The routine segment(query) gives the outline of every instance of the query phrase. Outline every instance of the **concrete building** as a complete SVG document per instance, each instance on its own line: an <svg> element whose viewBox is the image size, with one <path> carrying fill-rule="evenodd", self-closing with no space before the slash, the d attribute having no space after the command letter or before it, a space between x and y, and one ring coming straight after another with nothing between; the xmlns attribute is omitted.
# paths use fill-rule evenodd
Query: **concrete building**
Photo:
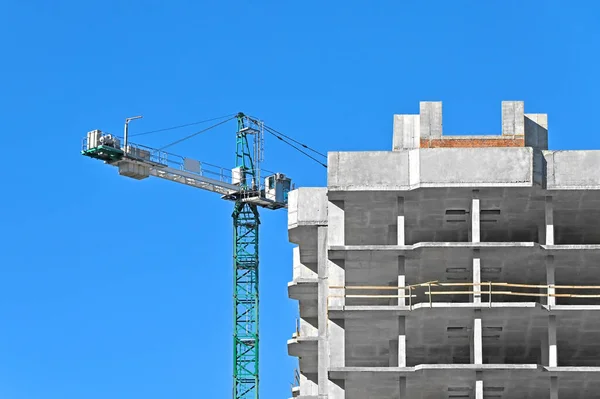
<svg viewBox="0 0 600 399"><path fill-rule="evenodd" d="M577 399L600 398L600 158L600 151L548 151L547 115L524 113L523 101L502 102L502 135L493 136L443 136L442 131L442 106L440 102L421 102L419 115L394 115L392 152L330 152L328 158L328 183L326 188L302 188L289 193L289 240L297 245L293 252L293 281L289 283L289 297L299 301L299 325L288 345L289 355L299 357L299 383L292 395L302 399L445 399L449 398L502 399Z"/></svg>

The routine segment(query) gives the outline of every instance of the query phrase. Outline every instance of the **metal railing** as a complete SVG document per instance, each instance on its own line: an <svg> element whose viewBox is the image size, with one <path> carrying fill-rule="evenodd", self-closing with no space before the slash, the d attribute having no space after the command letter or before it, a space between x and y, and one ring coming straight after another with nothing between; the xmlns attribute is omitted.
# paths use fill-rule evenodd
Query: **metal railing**
<svg viewBox="0 0 600 399"><path fill-rule="evenodd" d="M408 306L411 310L414 305L421 303L428 303L432 308L434 296L446 296L467 295L481 298L482 296L487 295L487 303L491 307L494 302L493 297L508 296L533 297L546 297L549 305L551 298L575 298L600 299L600 285L556 285L522 284L499 282L465 283L458 283L431 281L423 283L398 287L388 286L330 286L329 288L335 291L342 290L341 294L327 296L328 307L331 298L390 299L408 299ZM348 294L347 291L397 291L399 294ZM415 302L413 298L417 298L421 295L425 295L429 301L423 302ZM467 287L472 288L465 290L448 290L443 287ZM592 290L598 293L590 294L579 294L577 290ZM510 288L516 288L529 290L534 288L537 292L511 290ZM565 292L557 293L557 290L572 290L575 292ZM545 292L538 292L545 289Z"/></svg>
<svg viewBox="0 0 600 399"><path fill-rule="evenodd" d="M129 156L135 159L137 155L145 154L140 159L152 162L152 163L206 177L230 184L232 184L232 173L231 169L226 168L208 163L195 160L199 164L197 170L192 170L186 169L185 165L186 157L182 156L162 150L142 145L129 142L127 146L127 152ZM88 139L86 136L82 142L82 150L87 150L89 147ZM123 138L116 135L111 135L114 137L123 142ZM108 134L102 131L102 137ZM125 152L125 148L119 148Z"/></svg>

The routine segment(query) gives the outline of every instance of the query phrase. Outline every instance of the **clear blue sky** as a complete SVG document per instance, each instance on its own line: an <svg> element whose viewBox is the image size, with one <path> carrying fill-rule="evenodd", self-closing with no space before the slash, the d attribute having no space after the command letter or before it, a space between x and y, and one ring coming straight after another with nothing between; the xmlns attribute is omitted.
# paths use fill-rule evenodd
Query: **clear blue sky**
<svg viewBox="0 0 600 399"><path fill-rule="evenodd" d="M2 137L0 216L0 397L4 399L107 399L227 398L231 397L232 343L231 205L210 193L155 179L138 182L118 176L116 170L79 155L81 139L91 128L120 133L124 118L142 113L145 119L131 123L132 134L241 111L262 117L269 125L322 150L390 150L393 113L417 113L419 100L444 100L444 133L500 134L500 101L525 100L526 112L549 112L550 146L554 149L600 148L597 114L599 107L600 6L596 2L520 1L309 1L305 2L187 1L64 1L4 0L0 2L0 129ZM262 212L261 265L262 398L288 398L295 360L287 356L286 341L293 333L297 304L287 298L286 284L291 278L291 244L287 243L286 212ZM325 170L274 140L267 141L266 167L286 173L302 186L326 185ZM234 165L234 124L176 146L174 152L229 167ZM192 127L143 137L147 145L162 145L196 130Z"/></svg>

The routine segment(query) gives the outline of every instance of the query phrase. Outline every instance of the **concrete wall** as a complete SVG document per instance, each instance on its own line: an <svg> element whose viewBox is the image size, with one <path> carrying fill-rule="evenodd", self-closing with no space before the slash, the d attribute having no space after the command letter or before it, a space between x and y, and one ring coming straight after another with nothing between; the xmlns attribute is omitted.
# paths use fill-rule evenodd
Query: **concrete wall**
<svg viewBox="0 0 600 399"><path fill-rule="evenodd" d="M594 150L592 151L544 151L543 154L546 164L546 178L548 190L589 189L600 189L600 151Z"/></svg>

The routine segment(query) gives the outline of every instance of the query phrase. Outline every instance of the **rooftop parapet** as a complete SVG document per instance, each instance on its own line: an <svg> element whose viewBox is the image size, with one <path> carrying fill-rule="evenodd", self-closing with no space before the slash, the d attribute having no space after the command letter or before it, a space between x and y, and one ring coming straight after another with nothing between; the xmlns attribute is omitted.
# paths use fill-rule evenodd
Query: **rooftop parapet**
<svg viewBox="0 0 600 399"><path fill-rule="evenodd" d="M532 147L538 150L546 150L548 146L548 123L547 114L524 114L524 101L502 101L502 135L485 135L443 136L442 109L442 102L420 102L420 111L418 115L408 114L394 115L393 151L409 149L428 148L467 148L490 147Z"/></svg>

